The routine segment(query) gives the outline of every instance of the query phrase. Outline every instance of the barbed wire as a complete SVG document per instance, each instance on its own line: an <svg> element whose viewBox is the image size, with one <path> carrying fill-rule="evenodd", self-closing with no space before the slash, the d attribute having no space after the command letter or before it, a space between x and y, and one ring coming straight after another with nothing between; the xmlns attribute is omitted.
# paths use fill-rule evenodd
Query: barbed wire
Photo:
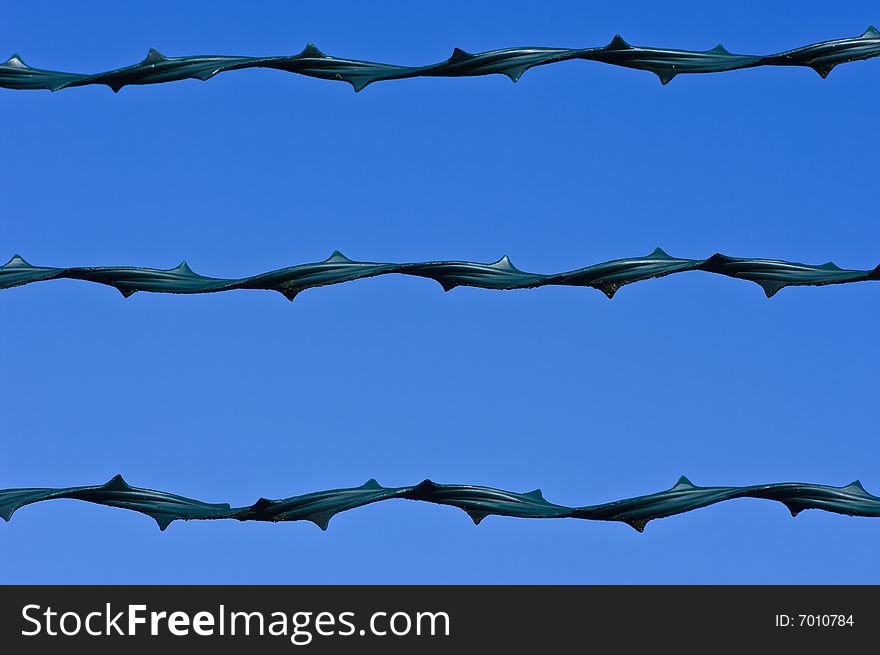
<svg viewBox="0 0 880 655"><path fill-rule="evenodd" d="M569 507L548 502L539 489L526 493L517 493L489 487L436 483L428 479L414 486L384 488L372 479L360 487L328 490L276 500L261 498L251 505L236 508L224 503L209 503L164 492L130 486L118 475L103 485L60 488L28 488L0 490L0 517L8 522L16 510L26 505L53 499L73 499L140 512L154 519L163 531L174 520L235 519L241 521L311 521L326 531L330 519L339 513L389 499L405 499L455 507L464 510L477 525L489 515L525 518L566 518L623 522L642 532L649 521L687 512L737 498L753 498L771 500L784 504L794 517L805 509L818 509L834 513L865 517L880 517L880 499L867 492L858 480L842 487L803 483L779 483L738 487L698 487L682 476L670 489L646 495L595 505Z"/></svg>
<svg viewBox="0 0 880 655"><path fill-rule="evenodd" d="M274 69L322 79L345 81L357 92L377 81L421 77L459 77L503 74L515 82L530 68L570 60L586 60L653 72L664 85L680 74L712 73L764 66L799 66L812 68L825 78L838 64L880 56L880 32L872 26L859 36L825 41L770 55L733 54L720 45L708 51L691 51L630 45L618 35L606 46L580 49L534 47L509 48L474 54L456 48L447 60L431 65L412 67L333 57L325 54L310 42L298 55L263 57L235 56L200 56L166 57L153 48L139 64L96 74L80 74L46 70L30 67L16 53L0 66L0 87L21 90L32 89L57 90L88 85L107 85L115 92L128 85L154 84L189 79L207 80L221 72L251 68Z"/></svg>
<svg viewBox="0 0 880 655"><path fill-rule="evenodd" d="M114 287L127 297L139 291L182 294L212 293L240 289L274 290L293 300L302 290L390 274L400 274L436 280L446 292L461 285L486 289L507 290L554 286L594 287L611 299L620 287L635 282L688 271L701 271L756 282L769 298L786 286L816 286L880 280L880 265L870 270L848 270L831 263L812 265L780 260L735 258L717 253L706 259L685 259L672 257L659 248L646 256L614 260L566 272L548 275L525 272L517 269L506 256L493 263L442 261L415 263L356 262L336 251L324 261L298 265L238 279L213 278L197 274L184 262L171 269L127 267L81 267L59 268L33 266L17 254L0 268L0 290L41 281L64 278L82 280Z"/></svg>

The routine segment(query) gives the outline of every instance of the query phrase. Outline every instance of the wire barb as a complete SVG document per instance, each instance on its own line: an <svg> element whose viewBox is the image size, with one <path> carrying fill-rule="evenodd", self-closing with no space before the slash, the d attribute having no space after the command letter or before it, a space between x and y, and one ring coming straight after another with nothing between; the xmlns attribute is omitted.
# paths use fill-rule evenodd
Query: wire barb
<svg viewBox="0 0 880 655"><path fill-rule="evenodd" d="M456 48L448 59L435 64L414 67L340 58L327 55L310 42L298 55L263 57L235 56L199 56L167 57L153 48L140 63L95 75L52 71L29 67L17 53L0 65L0 87L19 90L32 89L56 90L89 85L107 85L116 93L126 85L154 84L189 79L207 80L222 72L251 68L274 69L321 79L345 81L357 92L374 82L419 77L463 77L501 74L516 82L529 68L570 60L586 60L653 72L664 85L680 74L711 73L766 66L799 66L812 68L824 78L839 64L880 56L880 32L872 26L859 36L826 41L770 55L733 54L720 45L705 51L695 51L633 46L617 34L607 46L579 49L532 47L509 48L473 54Z"/></svg>
<svg viewBox="0 0 880 655"><path fill-rule="evenodd" d="M548 502L539 489L524 494L489 487L436 483L428 479L414 486L384 487L372 479L360 487L328 490L276 500L261 498L251 505L236 508L226 504L208 503L160 491L129 486L119 474L103 485L60 488L28 488L0 490L0 517L9 522L15 511L26 505L53 499L73 499L140 512L154 519L163 531L174 520L201 520L234 519L241 521L311 521L326 531L330 519L339 513L389 499L405 499L455 507L464 510L477 525L489 515L525 518L571 518L587 520L624 522L642 533L648 521L680 514L737 498L753 498L771 500L784 504L794 516L806 509L817 509L839 514L864 517L880 517L880 498L869 494L858 480L842 487L802 483L781 483L736 487L698 487L683 476L669 489L647 495L607 503L577 507L569 507Z"/></svg>
<svg viewBox="0 0 880 655"><path fill-rule="evenodd" d="M735 258L717 253L706 259L685 259L673 257L659 248L646 256L608 261L567 272L548 275L524 272L516 268L506 256L493 263L458 261L440 261L416 263L355 262L336 251L324 261L293 266L239 279L214 278L197 274L184 262L171 269L159 269L115 266L58 268L33 266L17 254L0 268L0 290L46 280L59 279L77 279L116 287L126 298L139 291L182 294L212 293L240 289L274 290L293 300L302 290L390 274L400 274L436 280L446 292L461 285L496 290L507 290L554 286L592 287L612 298L620 287L635 282L688 271L700 271L751 281L761 286L768 298L787 286L842 284L880 279L880 265L870 270L846 270L831 263L812 265L780 260Z"/></svg>

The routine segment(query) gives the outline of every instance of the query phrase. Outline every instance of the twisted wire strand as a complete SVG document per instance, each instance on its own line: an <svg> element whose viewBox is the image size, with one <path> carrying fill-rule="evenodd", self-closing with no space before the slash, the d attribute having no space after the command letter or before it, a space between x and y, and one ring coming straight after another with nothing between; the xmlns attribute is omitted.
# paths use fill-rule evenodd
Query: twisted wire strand
<svg viewBox="0 0 880 655"><path fill-rule="evenodd" d="M757 498L783 503L794 516L807 508L852 516L880 517L880 499L867 492L858 480L841 487L803 483L781 483L736 487L698 487L683 476L670 489L646 495L601 504L578 507L566 507L545 500L540 488L525 494L488 487L437 483L427 480L412 486L385 488L373 479L359 487L328 490L276 500L261 498L249 506L235 508L223 503L208 503L161 491L132 487L118 474L103 485L60 488L29 488L0 490L0 517L9 522L15 511L26 505L53 499L73 499L140 512L154 519L163 531L174 520L201 520L234 519L241 521L311 521L326 531L330 519L338 513L390 499L405 499L455 507L464 510L477 525L488 515L524 518L566 518L623 522L642 532L649 521L679 514L737 498Z"/></svg>
<svg viewBox="0 0 880 655"><path fill-rule="evenodd" d="M274 69L322 79L343 81L351 84L356 93L375 81L421 77L459 77L503 74L515 82L530 68L570 60L584 60L649 71L657 75L664 85L680 74L710 73L766 66L800 66L813 68L825 79L834 67L842 63L880 56L880 32L872 26L859 36L825 41L770 55L733 54L720 45L708 51L691 51L630 45L617 34L607 46L579 49L536 47L509 48L473 54L456 48L447 60L435 64L413 67L339 58L326 55L310 42L298 55L263 57L233 56L201 56L167 57L152 48L142 62L130 66L98 74L80 74L45 70L29 67L17 53L0 66L0 87L19 90L32 89L57 90L88 85L107 85L115 92L128 85L154 84L187 79L207 80L221 72L251 68Z"/></svg>
<svg viewBox="0 0 880 655"><path fill-rule="evenodd" d="M278 291L291 301L305 289L390 274L400 274L436 280L446 292L461 285L486 289L507 290L552 286L593 287L611 299L619 288L630 283L687 271L701 271L754 282L761 286L768 298L787 286L840 284L880 279L880 265L870 270L846 270L832 263L813 265L777 260L730 257L717 253L706 259L685 259L672 257L659 248L646 256L614 260L566 272L548 275L524 272L516 268L506 256L493 263L446 261L398 264L354 261L336 251L324 261L298 265L238 279L213 278L197 274L184 262L171 269L159 269L128 267L81 267L59 268L33 266L17 254L0 268L0 290L51 279L76 279L112 286L128 297L138 291L184 294L212 293L237 289L257 289Z"/></svg>

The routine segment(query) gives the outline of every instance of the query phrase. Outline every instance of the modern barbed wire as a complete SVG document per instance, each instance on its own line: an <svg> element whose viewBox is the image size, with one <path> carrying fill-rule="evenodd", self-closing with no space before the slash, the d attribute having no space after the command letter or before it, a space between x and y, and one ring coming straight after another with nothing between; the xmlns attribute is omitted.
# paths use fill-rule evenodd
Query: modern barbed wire
<svg viewBox="0 0 880 655"><path fill-rule="evenodd" d="M506 256L493 263L442 261L415 263L388 263L352 261L337 251L324 261L293 266L239 279L214 278L197 274L184 262L171 269L159 269L115 266L58 268L33 266L17 254L0 268L0 290L51 279L76 279L112 286L128 297L139 291L182 294L210 293L240 289L274 290L293 300L302 290L388 274L400 274L436 280L446 292L461 285L496 290L523 289L554 285L596 288L611 299L620 287L635 282L688 271L701 271L756 282L769 298L786 286L816 286L880 280L880 265L870 270L848 270L831 263L812 265L779 260L738 258L715 254L706 259L685 259L672 257L658 247L647 256L614 260L562 273L546 274L529 273L517 269Z"/></svg>
<svg viewBox="0 0 880 655"><path fill-rule="evenodd" d="M53 499L73 499L140 512L154 519L163 531L174 520L236 519L240 521L311 521L326 531L330 519L338 513L390 499L405 499L455 507L464 510L477 525L488 515L524 518L566 518L623 522L642 532L649 521L679 514L737 498L754 498L776 501L785 505L793 516L806 509L817 509L840 514L865 517L880 517L880 498L869 494L858 480L841 487L804 483L779 483L738 487L698 487L682 476L670 489L642 496L595 505L569 507L545 501L540 488L524 494L488 487L437 483L427 480L413 486L383 488L374 478L359 487L328 490L276 500L261 498L251 505L236 508L224 503L209 503L160 491L130 486L118 475L103 485L60 488L28 488L0 490L0 517L9 522L15 511L26 505Z"/></svg>
<svg viewBox="0 0 880 655"><path fill-rule="evenodd" d="M414 67L340 58L326 55L310 42L298 55L262 57L238 56L200 56L166 57L153 48L139 64L97 74L80 74L46 70L30 67L16 53L0 66L0 87L21 90L30 89L57 90L88 85L107 85L115 92L128 85L154 84L187 79L207 80L221 72L251 68L275 69L322 79L345 81L357 92L377 81L421 77L459 77L503 74L515 82L530 68L570 60L584 60L649 71L657 75L664 85L680 74L711 73L766 66L798 66L812 68L824 78L839 64L880 56L880 32L872 26L859 36L825 41L770 55L733 54L720 45L708 51L691 51L630 45L618 35L606 46L580 49L536 47L509 48L474 54L455 48L449 59L436 64Z"/></svg>

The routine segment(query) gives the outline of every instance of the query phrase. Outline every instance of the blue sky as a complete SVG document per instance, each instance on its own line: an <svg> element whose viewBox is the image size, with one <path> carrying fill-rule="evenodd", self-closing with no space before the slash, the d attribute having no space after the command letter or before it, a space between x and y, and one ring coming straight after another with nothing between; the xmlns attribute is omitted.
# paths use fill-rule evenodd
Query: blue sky
<svg viewBox="0 0 880 655"><path fill-rule="evenodd" d="M111 288L64 280L0 292L2 487L98 484L121 472L131 484L236 504L377 480L389 486L431 479L527 491L540 486L549 501L582 505L665 489L683 474L704 485L795 481L843 485L857 478L878 494L877 285L785 289L769 302L757 285L694 272L624 288L612 302L591 289L551 288L503 293L463 288L445 294L431 281L391 276L305 292L290 304L278 294L246 291L191 297L138 294L127 300ZM363 260L496 259L505 254L526 271L554 272L663 247L672 255L699 258L714 252L867 268L880 262L875 138L880 61L842 65L824 81L810 69L759 69L707 76L680 76L664 88L652 73L573 61L528 71L516 86L502 76L379 83L356 96L348 85L269 71L230 72L213 79L112 91L98 86L52 93L1 91L0 258L19 252L33 264L174 266L182 259L205 275L238 276L325 258L334 249ZM622 524L489 518L477 527L459 510L397 500L337 516L326 533L308 523L180 522L161 533L146 516L67 500L26 507L0 528L1 582L29 583L878 583L879 522L808 511L792 520L783 506L756 500L739 500L650 524L642 535ZM315 3L7 3L0 31L0 47L37 67L89 72L135 63L153 46L166 54L294 54L309 40L329 54L408 64L439 62L457 46L472 51L521 45L581 47L606 44L617 31L634 44L763 53L860 33L880 18L874 3L591 3Z"/></svg>

